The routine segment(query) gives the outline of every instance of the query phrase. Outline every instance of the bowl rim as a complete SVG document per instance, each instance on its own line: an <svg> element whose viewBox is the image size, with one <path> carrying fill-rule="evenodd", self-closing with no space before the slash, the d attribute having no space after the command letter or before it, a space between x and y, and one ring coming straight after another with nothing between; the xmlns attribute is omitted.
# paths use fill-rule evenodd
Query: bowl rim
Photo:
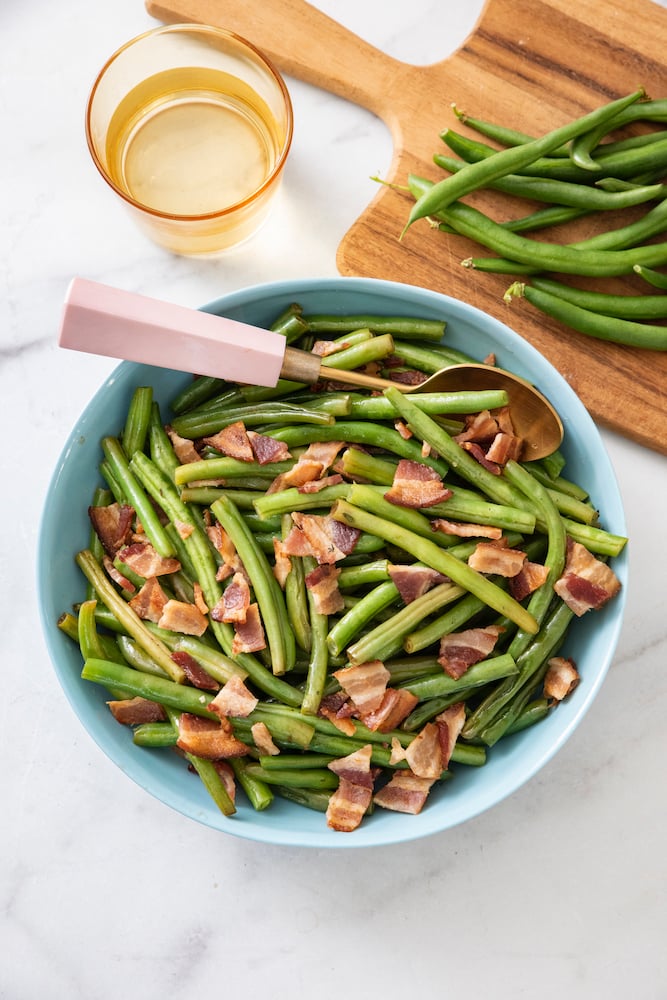
<svg viewBox="0 0 667 1000"><path fill-rule="evenodd" d="M51 605L47 552L53 544L53 526L49 520L49 503L45 503L39 525L37 556L37 589L42 630L52 664L61 687L80 723L104 754L140 787L167 806L208 827L252 841L293 847L360 848L406 843L452 829L495 807L528 782L559 752L586 715L601 688L615 654L623 623L628 585L627 544L613 566L623 585L609 610L604 659L586 690L580 684L578 700L566 724L558 724L555 737L522 768L510 768L495 785L493 795L478 797L475 805L449 813L435 805L416 817L390 814L401 819L382 825L361 824L357 831L344 835L328 829L322 814L320 831L313 832L251 821L253 816L265 817L270 813L227 816L207 810L175 790L152 788L150 769L138 765L142 756L111 745L102 730L80 709L84 690L80 677L67 671L61 663L64 636L47 610ZM522 363L553 380L566 401L583 425L589 449L595 451L599 471L612 494L601 499L615 507L614 533L626 534L625 516L617 478L596 425L566 380L532 345L503 322L460 299L414 285L381 279L340 276L327 278L288 279L257 284L223 295L201 307L202 311L221 314L240 309L255 309L271 298L301 298L346 290L361 294L371 291L395 300L414 297L443 313L448 323L463 316L466 321L491 330L491 336L503 336L503 345L520 352ZM69 433L47 487L46 499L56 492L66 471L68 457L85 432L105 392L125 383L144 373L166 371L130 362L121 362L96 390ZM572 423L565 419L566 440Z"/></svg>

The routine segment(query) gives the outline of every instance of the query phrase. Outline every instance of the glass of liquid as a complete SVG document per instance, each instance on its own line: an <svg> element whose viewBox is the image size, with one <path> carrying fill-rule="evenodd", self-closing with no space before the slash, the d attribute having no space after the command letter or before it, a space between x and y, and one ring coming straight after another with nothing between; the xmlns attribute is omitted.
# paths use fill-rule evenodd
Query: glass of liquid
<svg viewBox="0 0 667 1000"><path fill-rule="evenodd" d="M290 95L282 78L270 61L251 43L229 31L195 24L175 24L151 30L126 43L108 60L93 85L86 112L86 137L92 157L103 178L131 209L141 227L157 243L175 253L187 255L216 255L242 242L255 233L265 219L280 182L292 139L293 117Z"/></svg>

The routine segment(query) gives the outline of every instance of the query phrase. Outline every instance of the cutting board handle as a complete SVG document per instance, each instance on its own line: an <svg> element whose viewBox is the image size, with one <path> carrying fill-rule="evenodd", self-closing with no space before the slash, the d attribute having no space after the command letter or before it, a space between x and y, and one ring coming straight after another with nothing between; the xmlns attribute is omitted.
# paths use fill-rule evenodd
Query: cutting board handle
<svg viewBox="0 0 667 1000"><path fill-rule="evenodd" d="M146 0L146 9L153 16L165 22L198 22L229 29L245 37L259 48L286 74L329 91L370 110L386 121L391 118L391 102L388 95L396 87L396 79L407 66L377 49L304 0L189 0Z"/></svg>

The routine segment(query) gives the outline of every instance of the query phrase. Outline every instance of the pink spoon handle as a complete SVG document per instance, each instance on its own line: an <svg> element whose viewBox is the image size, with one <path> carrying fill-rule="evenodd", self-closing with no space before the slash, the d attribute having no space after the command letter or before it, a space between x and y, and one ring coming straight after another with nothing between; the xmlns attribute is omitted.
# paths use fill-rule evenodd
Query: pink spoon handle
<svg viewBox="0 0 667 1000"><path fill-rule="evenodd" d="M114 288L76 277L71 283L66 296L59 334L59 346L69 349L229 380L273 387L279 378L285 355L286 340L279 334L232 320Z"/></svg>

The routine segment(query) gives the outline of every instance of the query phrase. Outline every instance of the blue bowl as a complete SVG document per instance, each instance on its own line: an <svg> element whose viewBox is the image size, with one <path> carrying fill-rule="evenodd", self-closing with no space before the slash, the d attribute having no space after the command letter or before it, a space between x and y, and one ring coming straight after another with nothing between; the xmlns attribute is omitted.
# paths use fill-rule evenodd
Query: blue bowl
<svg viewBox="0 0 667 1000"><path fill-rule="evenodd" d="M342 834L328 829L323 815L278 799L267 811L255 812L240 793L236 815L227 819L217 810L201 784L172 752L136 748L129 730L115 722L105 703L105 690L80 678L81 658L78 649L56 626L60 614L82 599L86 584L74 562L75 553L89 544L87 507L98 478L102 436L120 432L134 388L150 383L166 420L169 401L189 380L183 373L125 362L120 364L90 402L70 434L53 475L41 524L38 557L38 584L43 628L54 669L76 715L95 742L130 778L158 799L191 818L220 831L261 842L316 847L363 847L407 841L451 828L489 809L522 786L559 750L581 722L600 689L613 657L620 631L627 587L627 554L614 559L614 569L624 588L604 609L574 621L563 653L577 662L582 680L577 690L539 725L502 741L490 751L484 768L457 767L454 780L433 791L420 816L410 816L378 809L354 833ZM226 296L206 306L205 310L259 326L266 326L292 302L299 301L308 313L378 313L446 319L446 343L481 359L493 351L499 364L532 381L548 396L563 418L567 477L584 485L601 511L601 522L607 530L623 535L626 531L622 504L613 470L593 420L568 384L539 353L504 324L459 300L412 286L367 279L335 278L285 281L249 288Z"/></svg>

